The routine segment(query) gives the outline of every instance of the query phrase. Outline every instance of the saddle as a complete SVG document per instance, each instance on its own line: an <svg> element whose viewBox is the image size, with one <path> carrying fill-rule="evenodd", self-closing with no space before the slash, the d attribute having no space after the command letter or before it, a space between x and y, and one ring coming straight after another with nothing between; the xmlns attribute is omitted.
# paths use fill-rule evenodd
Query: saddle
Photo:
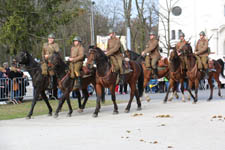
<svg viewBox="0 0 225 150"><path fill-rule="evenodd" d="M158 64L157 62L158 67L168 67L168 59L164 57L161 57L158 62Z"/></svg>

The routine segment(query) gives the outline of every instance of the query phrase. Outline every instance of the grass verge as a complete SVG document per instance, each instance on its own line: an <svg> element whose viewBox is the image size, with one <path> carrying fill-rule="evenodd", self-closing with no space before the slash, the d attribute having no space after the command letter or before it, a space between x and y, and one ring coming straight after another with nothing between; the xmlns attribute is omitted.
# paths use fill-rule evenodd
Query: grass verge
<svg viewBox="0 0 225 150"><path fill-rule="evenodd" d="M30 110L31 105L31 101L27 101L23 103L16 105L10 104L4 105L0 105L0 120L6 120L18 118L25 118ZM48 109L44 101L38 101L35 106L33 114L33 116L48 114ZM49 102L53 109L53 113L55 111L58 105L58 101L56 100L50 100ZM89 100L87 103L86 108L95 107L96 103L96 101L94 100ZM71 100L71 104L74 111L75 110L79 107L78 106L77 100ZM101 105L103 106L112 105L112 101L110 100L106 100L104 104ZM62 111L68 111L68 107L66 101L63 106ZM117 101L118 104L126 101L121 101Z"/></svg>

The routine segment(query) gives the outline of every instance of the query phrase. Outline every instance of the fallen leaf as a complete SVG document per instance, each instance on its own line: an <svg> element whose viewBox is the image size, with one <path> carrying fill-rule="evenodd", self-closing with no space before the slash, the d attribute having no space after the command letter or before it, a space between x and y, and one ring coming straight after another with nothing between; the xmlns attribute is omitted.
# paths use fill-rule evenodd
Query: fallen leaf
<svg viewBox="0 0 225 150"><path fill-rule="evenodd" d="M167 126L165 124L161 124L161 126Z"/></svg>
<svg viewBox="0 0 225 150"><path fill-rule="evenodd" d="M128 130L125 132L130 133L132 132Z"/></svg>
<svg viewBox="0 0 225 150"><path fill-rule="evenodd" d="M159 142L155 141L154 140L153 144L157 144Z"/></svg>
<svg viewBox="0 0 225 150"><path fill-rule="evenodd" d="M130 137L125 137L128 139Z"/></svg>
<svg viewBox="0 0 225 150"><path fill-rule="evenodd" d="M220 116L219 114L218 118L222 118L221 114Z"/></svg>
<svg viewBox="0 0 225 150"><path fill-rule="evenodd" d="M142 139L140 139L140 142L144 142L144 140Z"/></svg>
<svg viewBox="0 0 225 150"><path fill-rule="evenodd" d="M123 136L120 138L125 138Z"/></svg>
<svg viewBox="0 0 225 150"><path fill-rule="evenodd" d="M172 146L168 146L168 148L174 148Z"/></svg>
<svg viewBox="0 0 225 150"><path fill-rule="evenodd" d="M217 118L217 116L213 116L212 118Z"/></svg>

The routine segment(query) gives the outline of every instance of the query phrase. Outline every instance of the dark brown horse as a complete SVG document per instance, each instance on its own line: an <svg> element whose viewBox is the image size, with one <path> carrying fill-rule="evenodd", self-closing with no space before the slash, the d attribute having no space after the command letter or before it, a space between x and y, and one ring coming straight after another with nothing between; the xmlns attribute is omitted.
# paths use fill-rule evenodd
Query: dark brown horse
<svg viewBox="0 0 225 150"><path fill-rule="evenodd" d="M100 102L102 94L102 87L106 87L110 89L111 93L111 97L114 105L114 109L113 113L118 115L118 107L116 102L115 89L116 83L118 80L118 74L114 72L112 72L112 67L113 67L110 63L109 59L100 48L93 46L92 45L89 49L89 54L87 63L89 68L92 69L95 63L96 65L96 86L97 100L95 112L94 111L93 117L97 117L100 107ZM130 95L130 99L127 106L125 110L125 112L129 112L134 95L136 96L136 97L138 108L139 111L141 108L141 102L139 96L140 95L142 94L143 90L143 79L142 68L136 63L132 61L130 61L130 66L133 71L128 74L126 74L126 81L129 85L131 89ZM138 81L138 91L136 88L136 84Z"/></svg>
<svg viewBox="0 0 225 150"><path fill-rule="evenodd" d="M184 84L185 76L186 76L184 71L182 69L182 63L180 57L179 57L176 49L174 48L172 52L170 53L169 62L169 71L170 69L169 76L170 76L169 83L169 87L167 91L167 93L165 97L164 102L165 103L167 102L168 96L169 93L171 88L172 88L174 93L176 90L177 84L179 83L181 84L182 100L184 102L185 102L184 89ZM192 91L188 90L190 94L192 93L190 92ZM193 95L192 96L193 98Z"/></svg>
<svg viewBox="0 0 225 150"><path fill-rule="evenodd" d="M70 101L70 92L72 91L74 82L74 79L70 78L70 73L68 70L68 66L62 59L59 53L55 52L54 52L52 56L50 58L50 63L56 75L58 83L58 86L61 90L63 94L62 98L59 100L59 104L57 108L55 113L55 117L58 117L58 114L62 107L66 99L69 109L68 117L69 115L70 117L73 111L72 108ZM82 105L81 100L81 98L80 93L78 88L76 91L75 90L77 97L78 95L79 112L82 112L85 107L87 101L89 96L87 89L87 88L89 84L93 84L95 87L95 71L94 73L87 77L82 79L82 85L81 89L84 96L84 101Z"/></svg>
<svg viewBox="0 0 225 150"><path fill-rule="evenodd" d="M43 76L42 73L40 65L37 63L27 51L22 51L24 52L21 52L16 56L16 60L19 64L24 65L25 69L26 70L27 70L32 78L33 86L34 90L34 96L32 102L31 108L27 116L27 119L30 119L33 113L34 108L38 99L39 95L41 95L45 102L49 110L48 115L51 116L52 116L52 108L44 91L48 89L49 81L49 77L47 76Z"/></svg>
<svg viewBox="0 0 225 150"><path fill-rule="evenodd" d="M189 83L189 89L192 89L195 84L195 94L194 103L196 103L198 99L198 93L199 81L204 78L205 75L204 72L199 71L197 67L197 61L195 56L192 52L192 48L190 44L191 43L187 43L182 49L186 52L186 54L188 61L187 75ZM212 98L213 96L213 88L212 79L213 77L216 81L218 85L218 95L221 96L221 83L219 79L219 75L221 74L224 79L223 68L224 70L224 62L220 59L216 61L214 61L215 70L217 71L211 71L210 69L208 76L209 74L208 82L210 86L210 97L208 98L209 102Z"/></svg>

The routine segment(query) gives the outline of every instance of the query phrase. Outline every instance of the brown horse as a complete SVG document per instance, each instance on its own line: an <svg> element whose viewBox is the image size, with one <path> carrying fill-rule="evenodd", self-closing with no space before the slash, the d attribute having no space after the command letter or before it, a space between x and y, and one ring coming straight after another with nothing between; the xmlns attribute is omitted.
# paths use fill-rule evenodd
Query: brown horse
<svg viewBox="0 0 225 150"><path fill-rule="evenodd" d="M179 57L176 49L174 48L172 52L170 53L169 62L169 68L170 72L169 73L170 77L169 82L169 87L167 91L167 93L165 97L164 102L165 103L167 102L168 96L169 93L171 88L173 89L173 92L175 92L177 85L177 83L179 83L181 84L182 100L184 102L185 102L184 89L184 84L185 76L186 76L184 71L182 69L182 63L180 57ZM192 91L188 90L190 94L192 93L190 92ZM193 98L193 95L192 96Z"/></svg>
<svg viewBox="0 0 225 150"><path fill-rule="evenodd" d="M192 48L190 44L191 43L186 43L188 44L184 45L182 49L186 52L186 54L188 61L187 75L189 83L189 89L192 89L193 85L195 85L195 94L194 103L196 103L198 99L198 93L199 81L204 78L205 75L204 72L199 71L197 67L197 61L195 56L192 52ZM221 74L223 78L225 78L223 72L224 66L224 62L220 59L216 61L214 61L215 71L210 70L208 76L208 82L210 86L210 96L208 99L209 102L212 99L213 95L213 88L212 79L213 77L216 81L218 85L218 95L221 96L221 83L219 79L219 75Z"/></svg>
<svg viewBox="0 0 225 150"><path fill-rule="evenodd" d="M144 61L144 57L138 54L133 51L128 50L126 51L125 52L125 56L129 58L129 59L137 62L143 67L144 73L144 83L143 87L145 88L147 85L150 79L152 78L153 74L152 70L147 69L145 66ZM161 64L160 62L160 67L158 67L158 78L166 77L169 78L169 71L168 62L167 58L165 58L160 60ZM149 95L147 95L144 91L144 96L147 101L150 101L150 99ZM176 90L173 94L178 98L178 96L176 92Z"/></svg>
<svg viewBox="0 0 225 150"><path fill-rule="evenodd" d="M112 66L110 63L109 59L100 48L93 46L92 45L89 49L89 54L87 64L89 69L93 69L95 63L96 67L96 86L97 100L95 112L94 111L93 117L97 117L100 107L100 101L102 94L102 90L100 90L104 87L109 88L111 92L111 98L113 102L114 105L114 109L113 114L118 114L118 107L116 102L115 89L116 83L118 80L118 73L113 72ZM139 98L143 91L143 76L142 69L136 62L130 61L130 66L133 71L127 74L126 75L125 79L127 83L128 83L131 89L130 95L130 99L127 106L125 110L125 112L129 112L134 95L135 95L137 102L138 108L136 109L141 110L141 103L140 98ZM136 88L136 84L138 81L138 91Z"/></svg>
<svg viewBox="0 0 225 150"><path fill-rule="evenodd" d="M55 116L53 117L58 117L59 112L61 109L66 99L69 109L69 111L68 116L70 117L73 111L72 108L70 101L70 92L72 91L74 82L74 79L70 78L70 73L68 70L68 66L62 59L59 53L58 52L54 52L52 56L50 58L50 63L55 73L57 78L58 86L61 90L63 94L62 98L59 101L59 103L55 113ZM93 84L95 87L95 72L88 76L87 77L82 79L82 87L79 89L75 90L76 94L77 94L78 98L79 109L78 112L83 112L83 108L84 109L89 96L87 89L87 88L89 84ZM81 103L81 98L79 90L81 89L84 96L84 101L82 105Z"/></svg>

